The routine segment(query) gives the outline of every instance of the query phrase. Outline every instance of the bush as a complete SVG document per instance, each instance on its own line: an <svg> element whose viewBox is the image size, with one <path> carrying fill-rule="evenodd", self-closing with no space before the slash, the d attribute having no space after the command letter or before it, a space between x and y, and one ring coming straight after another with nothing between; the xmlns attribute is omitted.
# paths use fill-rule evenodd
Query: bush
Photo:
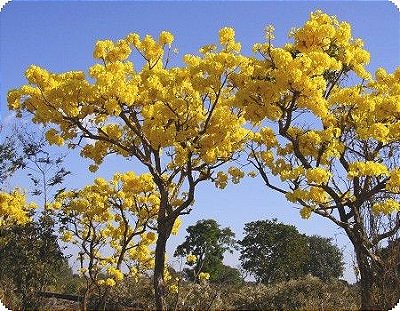
<svg viewBox="0 0 400 311"><path fill-rule="evenodd" d="M277 283L273 285L252 284L241 287L238 292L232 293L231 300L233 309L244 310L271 310L282 309L289 310L308 309L331 310L336 309L354 310L360 308L360 302L358 292L354 287L350 286L344 281L338 281L324 282L317 278L311 276L307 276L301 279Z"/></svg>
<svg viewBox="0 0 400 311"><path fill-rule="evenodd" d="M334 280L327 282L312 276L306 276L301 279L287 281L269 285L251 283L237 284L227 284L223 286L209 282L194 283L194 282L181 281L178 293L171 292L166 296L169 310L300 310L360 310L360 301L358 288L348 284L344 281ZM112 289L106 301L105 310L155 310L152 282L151 277L143 277L138 280L127 278ZM102 297L94 294L89 305L89 310L98 310L98 303ZM67 306L72 309L73 304L66 301L53 302L50 309L55 310L55 306ZM0 299L4 298L1 291ZM15 304L8 302L10 306Z"/></svg>

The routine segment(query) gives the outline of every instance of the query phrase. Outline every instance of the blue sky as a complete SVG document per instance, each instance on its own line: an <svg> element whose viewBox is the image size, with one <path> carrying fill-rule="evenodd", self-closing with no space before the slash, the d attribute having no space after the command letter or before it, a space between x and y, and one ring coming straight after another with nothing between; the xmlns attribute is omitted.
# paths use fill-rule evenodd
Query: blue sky
<svg viewBox="0 0 400 311"><path fill-rule="evenodd" d="M3 8L0 15L0 82L1 116L5 127L12 118L6 107L6 95L8 90L24 83L24 72L29 65L35 64L56 72L75 70L86 70L93 64L92 53L95 42L100 39L119 39L131 32L156 35L163 30L171 31L175 36L175 45L179 50L177 64L185 53L195 53L204 44L216 42L218 30L226 25L236 28L237 40L241 42L244 54L251 54L251 44L263 41L263 28L272 23L276 29L276 46L288 42L287 34L292 27L299 27L306 21L312 11L319 9L351 23L354 37L361 37L371 54L370 71L381 66L391 71L400 64L400 22L398 9L390 1L296 1L259 1L188 2L178 1L174 2L102 1L12 1ZM185 217L181 233L169 241L170 255L186 234L184 228L203 218L214 218L224 226L230 226L240 239L244 224L253 220L277 218L282 222L296 225L300 232L333 237L341 247L345 247L346 261L350 262L351 247L344 234L326 220L314 216L309 220L301 220L297 210L287 203L280 195L266 189L259 179L253 180L243 180L241 186L233 185L222 191L209 184L200 186L192 214ZM89 162L82 160L76 152L69 152L68 164L73 172L67 183L72 187L81 186L99 176L110 177L116 169L121 170L138 169L134 162L126 162L119 158L109 158L96 174L89 173L86 168ZM237 255L226 257L226 262L234 266L238 264ZM13 184L25 184L24 177L20 174L13 180ZM346 279L353 280L352 272L350 268L345 274Z"/></svg>

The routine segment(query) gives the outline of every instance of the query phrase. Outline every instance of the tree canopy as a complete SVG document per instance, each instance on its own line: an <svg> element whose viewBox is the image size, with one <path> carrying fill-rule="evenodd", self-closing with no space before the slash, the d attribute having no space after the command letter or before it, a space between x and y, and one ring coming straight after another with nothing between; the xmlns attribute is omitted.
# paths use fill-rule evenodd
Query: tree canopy
<svg viewBox="0 0 400 311"><path fill-rule="evenodd" d="M228 281L233 278L237 280L238 272L235 276L234 268L231 270L223 264L224 254L227 251L232 252L236 247L235 235L229 227L221 228L217 221L212 219L198 220L195 225L189 226L186 230L188 234L184 242L177 247L174 256L180 256L186 258L187 263L193 268L185 270L187 275L191 280L196 279L200 272L210 273L210 281L219 282Z"/></svg>
<svg viewBox="0 0 400 311"><path fill-rule="evenodd" d="M300 234L294 226L278 223L276 219L271 220L257 221L245 224L244 232L244 238L239 243L241 246L240 253L241 251L240 260L244 269L254 276L257 281L266 284L298 278L304 274L304 265L309 257L309 253L307 247L307 238Z"/></svg>
<svg viewBox="0 0 400 311"><path fill-rule="evenodd" d="M337 279L342 277L344 269L343 254L337 246L332 244L332 239L314 235L310 236L307 236L307 241L309 252L309 257L305 265L304 269L305 273L310 274L317 277L322 280L327 281L331 279Z"/></svg>
<svg viewBox="0 0 400 311"><path fill-rule="evenodd" d="M241 246L240 251L241 253L240 258L243 269L252 274L259 283L269 284L299 278L309 274L324 281L341 278L343 271L343 256L338 247L332 244L331 239L313 235L309 236L299 233L297 229L292 225L287 225L274 220L263 220L252 222L245 224L245 236L239 243Z"/></svg>

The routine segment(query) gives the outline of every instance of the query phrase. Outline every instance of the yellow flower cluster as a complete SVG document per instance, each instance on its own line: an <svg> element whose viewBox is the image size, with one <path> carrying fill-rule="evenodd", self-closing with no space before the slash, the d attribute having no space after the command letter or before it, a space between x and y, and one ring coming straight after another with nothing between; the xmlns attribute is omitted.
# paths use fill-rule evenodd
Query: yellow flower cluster
<svg viewBox="0 0 400 311"><path fill-rule="evenodd" d="M350 178L366 176L377 176L388 175L389 173L387 167L383 164L371 161L368 161L364 162L354 162L349 165L348 176Z"/></svg>
<svg viewBox="0 0 400 311"><path fill-rule="evenodd" d="M335 16L330 16L320 11L314 11L311 15L309 20L301 28L293 30L290 35L295 39L295 43L292 48L304 53L318 51L322 51L333 58L352 69L361 77L366 79L370 77L369 73L365 70L364 66L369 63L370 59L369 53L363 49L363 42L359 39L353 40L351 34L351 25L345 22L339 22Z"/></svg>
<svg viewBox="0 0 400 311"><path fill-rule="evenodd" d="M303 167L294 167L290 169L285 170L287 169L282 170L279 172L279 176L281 180L282 181L295 180L304 174L305 171Z"/></svg>
<svg viewBox="0 0 400 311"><path fill-rule="evenodd" d="M223 189L227 186L228 182L228 175L221 171L219 171L215 179L215 186L218 188Z"/></svg>
<svg viewBox="0 0 400 311"><path fill-rule="evenodd" d="M400 204L398 201L391 199L390 199L385 200L385 201L373 204L372 208L373 212L377 214L381 214L382 213L387 215L395 212L399 212L400 210Z"/></svg>
<svg viewBox="0 0 400 311"><path fill-rule="evenodd" d="M210 274L205 272L200 272L198 276L198 279L202 281L205 281L209 280L210 276Z"/></svg>
<svg viewBox="0 0 400 311"><path fill-rule="evenodd" d="M169 32L165 31L160 32L159 41L162 45L166 45L171 46L174 40L174 36Z"/></svg>
<svg viewBox="0 0 400 311"><path fill-rule="evenodd" d="M397 168L390 172L390 176L389 179L386 184L386 189L391 192L396 193L400 193L400 168Z"/></svg>
<svg viewBox="0 0 400 311"><path fill-rule="evenodd" d="M233 167L229 167L227 174L225 172L221 171L217 172L216 176L217 177L213 178L214 183L217 188L223 189L227 186L229 181L230 181L235 184L239 183L242 178L244 178L245 174L240 168L231 166Z"/></svg>
<svg viewBox="0 0 400 311"><path fill-rule="evenodd" d="M372 139L378 142L385 143L395 142L399 140L399 134L400 124L397 116L400 111L400 68L396 69L394 73L390 74L381 68L376 71L374 81L370 81L365 88L360 89L360 86L348 87L334 88L328 100L329 104L334 107L331 119L335 119L336 121L343 120L351 126L354 127L359 139L364 140Z"/></svg>
<svg viewBox="0 0 400 311"><path fill-rule="evenodd" d="M308 182L309 183L313 183L318 185L327 183L331 175L331 173L326 170L322 168L312 168L314 169L309 169L306 171L306 175Z"/></svg>
<svg viewBox="0 0 400 311"><path fill-rule="evenodd" d="M69 242L73 241L74 237L73 233L70 231L64 231L61 237L61 240L64 242Z"/></svg>
<svg viewBox="0 0 400 311"><path fill-rule="evenodd" d="M169 289L171 293L178 293L179 289L178 285L174 284L173 284L169 286Z"/></svg>
<svg viewBox="0 0 400 311"><path fill-rule="evenodd" d="M261 129L259 133L254 133L253 137L252 138L254 141L260 144L264 144L267 148L271 148L277 146L277 142L278 143L274 132L271 128L265 127Z"/></svg>
<svg viewBox="0 0 400 311"><path fill-rule="evenodd" d="M29 211L37 207L34 203L28 204L25 199L25 195L17 189L16 189L9 193L4 192L0 192L0 227L5 227L10 226L14 224L24 224L30 221Z"/></svg>
<svg viewBox="0 0 400 311"><path fill-rule="evenodd" d="M197 260L197 259L196 255L190 254L186 256L186 262L189 264L194 264Z"/></svg>
<svg viewBox="0 0 400 311"><path fill-rule="evenodd" d="M245 176L244 172L240 169L236 167L230 167L228 170L228 172L231 176L232 182L235 184L239 183L241 179Z"/></svg>
<svg viewBox="0 0 400 311"><path fill-rule="evenodd" d="M121 281L124 277L123 273L118 269L117 269L114 267L109 267L107 271L111 278L117 281Z"/></svg>
<svg viewBox="0 0 400 311"><path fill-rule="evenodd" d="M173 226L172 229L171 234L176 235L177 235L180 228L182 224L182 221L180 217L178 217L175 221Z"/></svg>
<svg viewBox="0 0 400 311"><path fill-rule="evenodd" d="M112 287L116 285L116 281L114 279L110 278L105 278L107 279L101 279L97 281L97 284L101 286L106 285L104 286Z"/></svg>
<svg viewBox="0 0 400 311"><path fill-rule="evenodd" d="M223 27L219 32L219 40L221 45L226 47L226 51L231 51L240 52L241 48L241 47L240 43L236 42L235 39L235 32L233 28L227 27Z"/></svg>
<svg viewBox="0 0 400 311"><path fill-rule="evenodd" d="M309 207L304 207L300 210L300 214L303 219L308 219L310 218L312 213L312 209Z"/></svg>
<svg viewBox="0 0 400 311"><path fill-rule="evenodd" d="M323 205L329 202L329 197L327 193L321 188L320 187L310 186L312 187L301 189L295 189L295 190L291 192L287 192L285 196L290 202L296 203L300 200L304 201L309 203L309 205Z"/></svg>
<svg viewBox="0 0 400 311"><path fill-rule="evenodd" d="M58 133L55 129L51 129L46 132L45 136L47 140L50 144L55 144L60 146L64 144L64 140Z"/></svg>

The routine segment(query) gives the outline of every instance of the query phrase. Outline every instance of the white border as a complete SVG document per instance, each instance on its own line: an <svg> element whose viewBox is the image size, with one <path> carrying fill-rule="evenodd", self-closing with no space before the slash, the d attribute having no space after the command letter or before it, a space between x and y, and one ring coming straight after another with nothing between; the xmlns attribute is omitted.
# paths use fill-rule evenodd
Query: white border
<svg viewBox="0 0 400 311"><path fill-rule="evenodd" d="M1 11L8 2L11 2L11 0L0 0L0 14L1 12ZM396 6L400 14L400 0L388 0L391 2ZM4 306L0 300L0 311L11 311ZM391 310L394 311L400 311L400 300L399 303ZM0 112L1 114L1 110Z"/></svg>

